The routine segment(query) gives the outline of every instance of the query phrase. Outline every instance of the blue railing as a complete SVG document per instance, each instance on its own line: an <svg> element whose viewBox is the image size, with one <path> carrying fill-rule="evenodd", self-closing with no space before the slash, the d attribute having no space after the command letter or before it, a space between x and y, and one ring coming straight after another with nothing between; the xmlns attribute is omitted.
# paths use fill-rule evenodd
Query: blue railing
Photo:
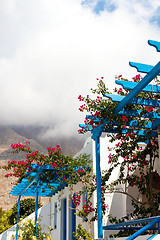
<svg viewBox="0 0 160 240"><path fill-rule="evenodd" d="M150 230L158 230L159 235L160 233L160 216L158 216L154 217L148 218L136 220L128 222L118 223L120 224L108 225L103 227L104 230L138 230L133 235L129 236L126 240L132 240L136 238L140 235L144 233L145 231ZM139 226L135 226L135 225L139 225L143 223L149 223L143 227ZM157 226L153 227L153 226L157 224Z"/></svg>

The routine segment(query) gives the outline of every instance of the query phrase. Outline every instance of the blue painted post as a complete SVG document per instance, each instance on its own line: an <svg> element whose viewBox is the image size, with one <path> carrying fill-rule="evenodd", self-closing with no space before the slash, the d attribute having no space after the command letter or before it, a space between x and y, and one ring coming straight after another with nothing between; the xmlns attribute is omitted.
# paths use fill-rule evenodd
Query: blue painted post
<svg viewBox="0 0 160 240"><path fill-rule="evenodd" d="M98 226L98 238L103 238L103 233L102 216L102 202L101 185L101 177L100 160L100 137L102 133L107 121L104 121L101 125L97 127L92 130L92 138L95 142L96 160L96 172L97 190L97 208Z"/></svg>
<svg viewBox="0 0 160 240"><path fill-rule="evenodd" d="M37 180L36 183L36 197L35 212L35 236L37 236L37 226L38 212L38 205L39 191L39 180Z"/></svg>
<svg viewBox="0 0 160 240"><path fill-rule="evenodd" d="M95 141L96 158L96 173L97 189L97 207L98 223L98 238L103 238L103 233L102 216L102 202L101 185L101 177L100 160L100 138L99 136L94 139Z"/></svg>
<svg viewBox="0 0 160 240"><path fill-rule="evenodd" d="M18 240L18 229L19 217L20 203L20 201L21 195L18 196L18 200L17 213L17 219L16 232L16 240Z"/></svg>
<svg viewBox="0 0 160 240"><path fill-rule="evenodd" d="M158 234L160 234L160 222L158 222Z"/></svg>

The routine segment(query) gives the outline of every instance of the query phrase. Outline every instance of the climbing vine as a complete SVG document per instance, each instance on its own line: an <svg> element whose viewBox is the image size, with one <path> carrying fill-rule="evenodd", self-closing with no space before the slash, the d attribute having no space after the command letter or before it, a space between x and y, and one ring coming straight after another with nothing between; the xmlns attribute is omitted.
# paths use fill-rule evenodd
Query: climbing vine
<svg viewBox="0 0 160 240"><path fill-rule="evenodd" d="M96 89L91 89L91 98L88 94L85 98L79 95L78 100L83 103L79 109L82 112L87 111L90 115L85 118L84 123L78 131L80 133L84 133L90 130L92 130L104 124L103 131L107 133L111 143L111 147L109 149L110 153L107 161L109 166L108 170L104 171L104 176L102 180L102 184L105 185L105 192L119 192L127 195L129 197L134 210L128 216L124 216L123 220L131 218L134 219L155 216L160 214L159 206L160 200L160 181L159 168L157 167L157 163L159 155L158 148L158 140L156 135L151 135L154 131L151 132L150 128L155 119L155 114L159 115L158 112L158 108L146 105L147 106L132 104L128 104L125 108L125 113L114 115L114 109L118 102L113 102L109 97L105 97L105 94L111 94L105 85L102 78L99 79L97 79L98 84ZM145 99L152 99L156 100L159 99L159 94L148 92L141 92L137 97ZM111 93L123 96L127 95L130 91L120 88L115 87ZM119 177L109 184L108 182L115 168L119 167L120 171ZM129 194L129 189L134 187L138 189L138 198ZM132 78L131 82L139 82L142 78L140 74L139 74ZM137 135L138 128L139 129L143 130L145 134L143 136ZM120 75L116 79L125 81L129 81ZM160 82L156 78L155 82ZM129 114L130 111L135 114ZM117 126L115 129L115 122Z"/></svg>
<svg viewBox="0 0 160 240"><path fill-rule="evenodd" d="M63 185L65 183L70 191L70 201L72 204L69 203L68 206L72 209L76 210L76 214L80 220L75 233L74 232L75 239L85 239L83 234L85 230L86 239L91 239L91 231L90 233L92 223L96 220L97 216L97 209L92 202L93 198L93 194L96 189L96 177L93 172L91 165L90 156L86 155L87 154L79 155L74 158L69 155L63 155L61 149L59 145L55 147L47 147L48 153L47 155L42 154L38 151L30 148L30 142L26 142L25 144L18 143L10 145L14 153L25 152L26 154L26 159L19 161L8 161L7 165L1 167L6 170L11 171L4 176L7 178L14 176L16 180L14 184L20 183L27 173L28 179L31 180L30 173L37 172L39 168L43 165L50 165L51 169L40 176L40 180L43 182L47 182L49 187L52 189L53 188L49 185L50 179L56 178L54 179ZM83 218L88 224L88 228L86 229L83 228ZM77 183L81 183L81 188L75 191L75 187ZM103 213L105 213L106 207L103 197ZM104 193L104 188L102 188L102 192Z"/></svg>

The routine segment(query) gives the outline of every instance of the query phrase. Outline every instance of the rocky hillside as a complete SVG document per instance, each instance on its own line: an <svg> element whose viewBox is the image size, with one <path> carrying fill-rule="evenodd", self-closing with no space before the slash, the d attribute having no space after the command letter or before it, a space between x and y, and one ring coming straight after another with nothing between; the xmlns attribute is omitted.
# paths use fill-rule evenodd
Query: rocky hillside
<svg viewBox="0 0 160 240"><path fill-rule="evenodd" d="M28 141L29 141L32 149L36 149L45 154L46 154L46 147L49 146L54 146L58 144L60 145L62 149L64 154L67 154L74 155L81 149L83 145L83 141L82 140L78 141L77 139L73 138L68 139L58 137L57 139L49 139L45 141L41 141L36 137L36 133L33 129L29 131L30 130L20 128L16 130L12 128L12 129L8 127L0 126L0 165L3 165L7 163L7 161L14 160L20 160L25 159L26 155L22 153L15 154L14 155L10 146L11 144L21 142L19 143L25 144L27 140ZM17 200L17 197L10 195L9 193L11 190L13 185L10 183L15 181L14 177L8 179L3 176L8 172L4 171L6 170L0 169L0 208L1 206L4 210L9 209L10 209ZM41 199L42 203L44 203L49 200L47 198L47 200Z"/></svg>
<svg viewBox="0 0 160 240"><path fill-rule="evenodd" d="M0 126L0 165L4 165L10 160L18 160L25 159L25 154L21 153L15 154L14 155L10 146L13 143L17 143L19 142L24 144L27 140L31 142L31 147L45 153L46 149L34 140L26 138L25 137L18 134L14 131L7 127L4 127ZM0 170L0 208L1 206L3 210L10 209L17 200L17 197L13 196L9 194L13 186L11 183L15 181L15 177L8 178L8 179L4 177L7 172L5 170L1 169Z"/></svg>

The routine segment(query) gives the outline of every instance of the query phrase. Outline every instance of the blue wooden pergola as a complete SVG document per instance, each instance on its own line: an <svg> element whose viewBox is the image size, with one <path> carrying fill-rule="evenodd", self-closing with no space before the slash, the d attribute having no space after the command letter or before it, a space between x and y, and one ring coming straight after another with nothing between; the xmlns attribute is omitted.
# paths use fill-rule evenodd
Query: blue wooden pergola
<svg viewBox="0 0 160 240"><path fill-rule="evenodd" d="M35 196L36 198L35 211L35 222L36 224L37 222L38 212L38 198L41 197L50 197L52 196L59 191L67 186L67 182L59 181L59 176L56 172L60 170L55 169L50 165L44 165L40 166L36 164L32 164L32 172L30 172L26 171L25 176L21 181L21 182L14 186L11 191L10 194L15 195L13 196L18 196L18 208L17 215L16 236L16 240L18 240L18 226L19 220L20 202L21 196ZM75 167L74 170L76 171L81 168ZM50 176L46 177L48 172ZM66 180L69 176L65 176ZM37 223L36 225L37 228Z"/></svg>
<svg viewBox="0 0 160 240"><path fill-rule="evenodd" d="M128 104L133 104L156 107L160 107L160 101L151 99L144 99L136 97L141 91L155 93L160 93L160 86L148 84L157 76L160 75L160 61L154 66L139 63L129 62L130 66L136 68L138 72L142 73L146 73L145 77L138 83L118 80L115 82L120 85L125 89L131 90L126 96L122 96L110 94L104 94L105 97L109 98L113 101L118 103L114 109L114 115L135 116L137 116L142 112L134 110L125 110L125 106ZM98 225L98 238L103 238L102 212L102 205L101 184L101 180L100 157L100 137L104 129L107 124L112 124L113 127L104 131L110 133L114 133L118 132L118 127L119 123L108 121L107 119L103 119L103 123L99 126L95 127L94 129L90 126L82 124L78 125L90 132L91 130L92 138L95 142L96 158L96 167L97 189L97 203ZM138 127L138 122L133 120L128 123L128 126L130 126L130 129L126 129L122 130L122 133L126 134L130 131L134 132L137 135L144 136L148 136L157 137L157 130L160 123L160 115L155 112L151 112L143 115L142 114L142 118L152 119L153 120L148 122L143 128ZM148 44L156 48L157 51L160 52L160 42L149 40ZM87 115L86 117L94 120L95 122L100 120L92 116ZM136 233L142 234L142 230L138 230L141 231ZM130 240L136 238L132 237L127 239ZM103 228L107 230L107 226ZM160 221L160 218L157 219ZM160 234L160 227L159 232Z"/></svg>

